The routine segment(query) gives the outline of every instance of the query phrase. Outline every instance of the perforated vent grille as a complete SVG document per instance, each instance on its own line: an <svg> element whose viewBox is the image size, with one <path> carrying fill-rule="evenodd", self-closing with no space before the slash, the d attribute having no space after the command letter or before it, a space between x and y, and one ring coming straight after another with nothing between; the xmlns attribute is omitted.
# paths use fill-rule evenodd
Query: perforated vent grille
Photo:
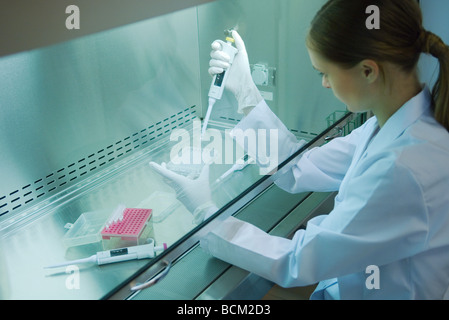
<svg viewBox="0 0 449 320"><path fill-rule="evenodd" d="M163 136L167 135L175 128L182 126L196 118L196 113L195 106L193 106L154 124L103 148L96 152L88 155L66 166L24 186L15 189L8 194L0 195L0 216L4 215L13 211L21 209L35 201L51 195L66 188L81 179L115 161L123 159L123 157L139 149L152 145Z"/></svg>

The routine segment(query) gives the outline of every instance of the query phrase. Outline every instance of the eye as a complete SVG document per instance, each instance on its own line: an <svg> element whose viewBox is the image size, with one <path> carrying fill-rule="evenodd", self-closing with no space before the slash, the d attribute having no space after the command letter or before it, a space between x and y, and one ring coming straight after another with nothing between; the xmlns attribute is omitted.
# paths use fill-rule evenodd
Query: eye
<svg viewBox="0 0 449 320"><path fill-rule="evenodd" d="M319 72L320 77L327 77L327 74L325 74L321 72Z"/></svg>

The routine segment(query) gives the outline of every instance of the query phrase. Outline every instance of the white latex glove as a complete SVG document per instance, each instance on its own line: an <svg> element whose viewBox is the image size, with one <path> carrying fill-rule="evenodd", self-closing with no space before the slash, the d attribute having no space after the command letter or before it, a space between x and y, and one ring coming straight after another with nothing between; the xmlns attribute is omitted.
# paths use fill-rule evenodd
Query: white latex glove
<svg viewBox="0 0 449 320"><path fill-rule="evenodd" d="M238 102L238 112L247 114L254 107L263 99L252 78L247 51L244 43L237 31L233 30L232 33L238 52L231 67L229 63L230 59L229 55L222 51L222 47L223 41L217 40L212 43L212 48L209 72L211 76L222 73L223 71L228 70L228 76L225 87L234 94Z"/></svg>
<svg viewBox="0 0 449 320"><path fill-rule="evenodd" d="M200 176L196 179L192 179L176 173L166 168L165 162L160 165L150 161L150 166L157 172L166 179L169 185L175 190L177 199L194 215L194 223L199 223L206 219L218 210L218 209L212 200L209 179L209 165L205 164L201 171Z"/></svg>

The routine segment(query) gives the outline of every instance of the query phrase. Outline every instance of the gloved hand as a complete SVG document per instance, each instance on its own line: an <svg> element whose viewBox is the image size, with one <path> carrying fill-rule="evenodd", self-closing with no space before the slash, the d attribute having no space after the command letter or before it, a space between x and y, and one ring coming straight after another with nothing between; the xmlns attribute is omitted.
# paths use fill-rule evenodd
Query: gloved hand
<svg viewBox="0 0 449 320"><path fill-rule="evenodd" d="M175 190L177 199L194 215L194 223L200 223L209 217L218 210L218 209L212 200L209 179L209 164L205 164L201 171L200 176L196 179L192 179L176 173L166 168L165 162L160 165L150 161L150 166L157 172L166 179L169 185Z"/></svg>
<svg viewBox="0 0 449 320"><path fill-rule="evenodd" d="M248 114L252 108L256 106L263 99L252 78L247 51L244 43L237 31L233 30L232 33L238 52L231 67L229 63L230 58L226 53L221 50L224 42L220 40L217 40L212 43L212 48L209 72L211 76L222 73L225 69L228 72L227 81L225 85L227 89L231 91L235 96L238 102L238 112Z"/></svg>

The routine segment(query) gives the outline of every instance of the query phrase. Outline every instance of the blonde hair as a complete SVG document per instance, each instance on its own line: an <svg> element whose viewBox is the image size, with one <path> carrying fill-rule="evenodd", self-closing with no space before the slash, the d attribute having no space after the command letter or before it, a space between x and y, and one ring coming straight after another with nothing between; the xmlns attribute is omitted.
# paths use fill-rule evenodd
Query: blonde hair
<svg viewBox="0 0 449 320"><path fill-rule="evenodd" d="M351 68L365 59L371 59L381 62L390 62L400 66L406 73L416 70L419 59L422 53L430 54L439 60L440 71L438 79L432 90L433 105L436 120L449 130L449 47L436 35L428 31L424 30L422 12L416 0L329 0L316 15L311 24L307 39L307 46L319 52L329 60L339 64L344 67ZM366 27L366 8L371 5L376 5L380 11L380 29L370 29Z"/></svg>

